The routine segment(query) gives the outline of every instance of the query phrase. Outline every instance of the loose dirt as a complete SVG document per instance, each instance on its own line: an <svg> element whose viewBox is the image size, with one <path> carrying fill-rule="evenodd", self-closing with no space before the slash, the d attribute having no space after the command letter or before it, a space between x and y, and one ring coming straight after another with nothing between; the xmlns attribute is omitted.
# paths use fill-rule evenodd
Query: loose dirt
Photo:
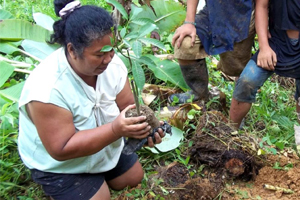
<svg viewBox="0 0 300 200"><path fill-rule="evenodd" d="M148 106L142 105L140 105L140 115L137 114L137 110L135 108L133 109L128 110L125 114L126 117L134 117L143 115L146 116L146 122L150 125L152 129L154 129L160 126L160 123L158 119L156 118L154 113L152 109L151 110Z"/></svg>
<svg viewBox="0 0 300 200"><path fill-rule="evenodd" d="M188 136L188 143L194 143L188 147L186 152L182 152L183 159L190 155L190 162L186 164L175 162L165 165L155 166L154 173L148 177L147 184L149 188L141 188L141 185L124 192L117 199L138 199L133 196L125 195L137 189L146 191L144 197L139 199L191 200L203 200L207 199L230 200L252 199L263 200L296 200L300 199L300 161L293 150L286 150L275 155L257 155L259 147L257 139L248 134L240 134L233 129L227 119L219 111L208 111L203 113L199 120L196 132L192 136Z"/></svg>

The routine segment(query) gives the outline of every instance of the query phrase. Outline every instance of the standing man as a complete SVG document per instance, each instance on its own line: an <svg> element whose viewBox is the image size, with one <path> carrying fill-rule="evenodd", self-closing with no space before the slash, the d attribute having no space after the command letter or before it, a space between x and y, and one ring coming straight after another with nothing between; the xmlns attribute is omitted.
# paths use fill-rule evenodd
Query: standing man
<svg viewBox="0 0 300 200"><path fill-rule="evenodd" d="M209 55L215 55L220 54L220 61L217 67L226 74L232 76L238 76L251 57L251 51L255 34L254 21L251 17L253 4L251 0L231 0L207 1L203 9L197 14L196 10L199 0L187 0L187 12L184 24L177 29L173 37L172 44L174 46L175 56L178 60L184 78L191 91L184 93L171 95L169 99L172 103L177 96L179 103L184 103L194 95L194 100L204 99L208 99L208 73L205 58Z"/></svg>

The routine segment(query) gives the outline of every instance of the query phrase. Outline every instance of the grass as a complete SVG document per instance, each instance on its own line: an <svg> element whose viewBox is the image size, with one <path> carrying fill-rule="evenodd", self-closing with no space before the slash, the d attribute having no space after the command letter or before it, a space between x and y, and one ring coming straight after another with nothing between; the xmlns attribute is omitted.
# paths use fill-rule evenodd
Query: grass
<svg viewBox="0 0 300 200"><path fill-rule="evenodd" d="M54 12L53 0L0 0L0 8L4 9L10 12L18 19L24 19L33 22L33 18L32 16L33 12L40 12L47 15L51 16L54 19L58 19ZM111 7L103 0L99 1L97 0L82 0L80 1L82 5L96 5L104 8L107 10L111 10Z"/></svg>
<svg viewBox="0 0 300 200"><path fill-rule="evenodd" d="M293 95L295 88L292 84L288 87L278 83L278 77L273 76L271 80L266 81L266 82L257 95L257 101L252 107L246 118L244 130L252 134L256 137L262 138L261 146L272 145L279 149L286 147L291 147L294 143L294 132L293 125L297 123L297 118L295 112L295 102ZM40 187L31 181L29 171L22 163L18 154L16 141L18 133L18 114L16 104L11 104L0 98L1 113L0 128L0 154L1 158L0 163L0 199L41 199L45 198L43 192ZM160 154L155 154L143 149L138 154L141 162L146 173L140 189L135 189L128 193L128 196L133 196L137 199L145 199L147 195L152 192L147 185L147 180L150 175L155 172L155 166L167 165L175 160L179 160L185 164L188 169L189 166L188 159L185 155L188 145L188 140L183 140L181 145L176 150ZM22 0L0 0L0 4L1 8L9 11L17 18L32 21L32 11L41 12L57 19L53 10L52 0L34 0L30 1ZM234 82L226 80L216 68L216 64L212 60L213 56L207 59L210 77L209 80L211 84L221 89L226 95L228 107L230 106L230 102L234 88ZM110 8L102 1L90 0L81 0L82 4L88 4L101 5L106 8ZM121 192L113 192L111 197L117 197ZM190 130L192 129L188 122L184 130ZM220 59L216 55L214 59ZM172 49L168 50L172 53ZM161 103L157 102L158 106Z"/></svg>

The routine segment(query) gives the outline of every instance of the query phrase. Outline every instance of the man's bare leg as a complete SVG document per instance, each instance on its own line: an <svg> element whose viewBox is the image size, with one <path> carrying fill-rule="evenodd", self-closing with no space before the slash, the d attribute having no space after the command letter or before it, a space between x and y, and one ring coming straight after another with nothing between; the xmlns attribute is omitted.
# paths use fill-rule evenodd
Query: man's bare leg
<svg viewBox="0 0 300 200"><path fill-rule="evenodd" d="M234 124L234 125L237 129L239 128L242 121L245 116L246 116L250 109L252 105L251 103L241 102L237 101L236 99L232 98L230 110L229 114L230 118L230 119Z"/></svg>

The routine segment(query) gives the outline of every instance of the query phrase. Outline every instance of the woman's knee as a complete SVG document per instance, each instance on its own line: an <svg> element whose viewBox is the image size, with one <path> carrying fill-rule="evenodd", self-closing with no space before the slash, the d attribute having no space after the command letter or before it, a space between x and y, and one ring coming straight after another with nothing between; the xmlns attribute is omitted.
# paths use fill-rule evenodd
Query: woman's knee
<svg viewBox="0 0 300 200"><path fill-rule="evenodd" d="M107 182L110 187L115 190L121 190L128 186L133 187L138 185L142 180L144 176L144 172L140 163L138 162L140 161L136 161L136 162L128 171L112 180L108 181Z"/></svg>
<svg viewBox="0 0 300 200"><path fill-rule="evenodd" d="M98 191L96 193L90 200L110 200L110 193L107 183L104 181L102 185Z"/></svg>

